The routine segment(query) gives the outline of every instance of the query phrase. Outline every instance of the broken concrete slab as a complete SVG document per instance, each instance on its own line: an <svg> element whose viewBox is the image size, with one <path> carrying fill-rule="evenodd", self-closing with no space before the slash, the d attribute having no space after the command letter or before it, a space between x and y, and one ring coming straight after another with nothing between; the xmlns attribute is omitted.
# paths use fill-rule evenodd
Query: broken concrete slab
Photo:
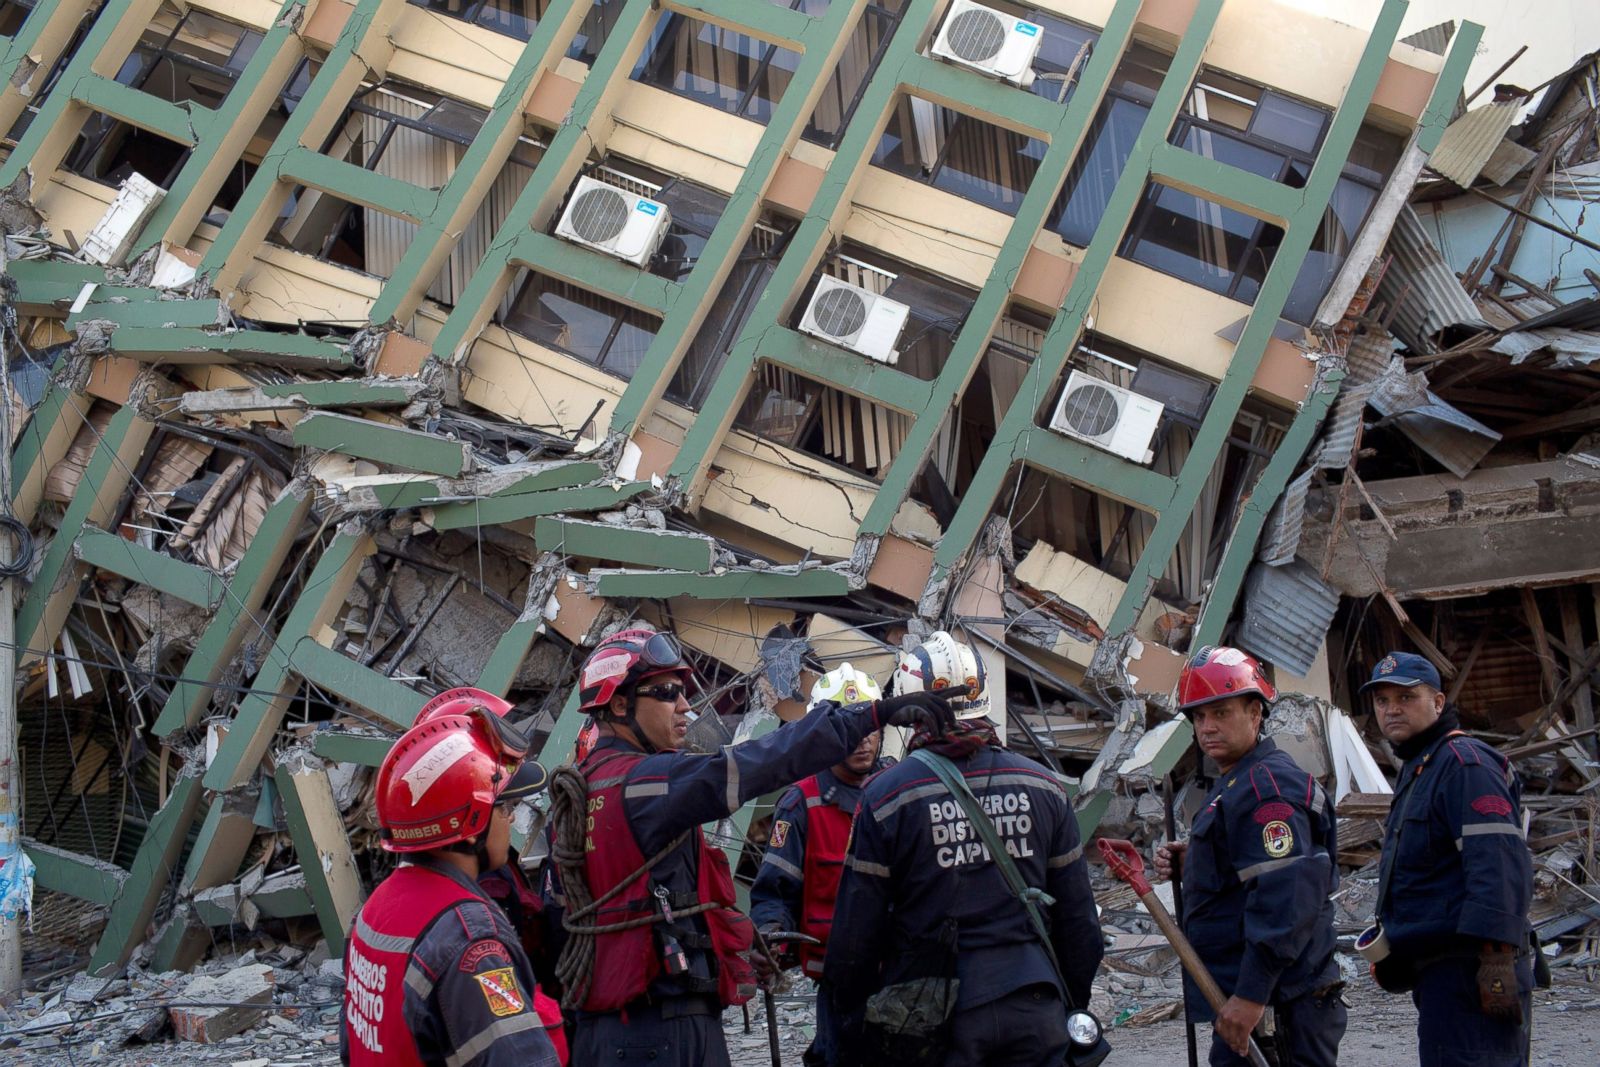
<svg viewBox="0 0 1600 1067"><path fill-rule="evenodd" d="M258 963L239 967L220 975L199 975L184 986L180 995L182 1000L199 1004L210 1002L220 1006L173 1006L170 1013L175 1035L181 1040L207 1044L219 1043L254 1025L261 1019L264 1009L271 1005L275 986L273 967Z"/></svg>

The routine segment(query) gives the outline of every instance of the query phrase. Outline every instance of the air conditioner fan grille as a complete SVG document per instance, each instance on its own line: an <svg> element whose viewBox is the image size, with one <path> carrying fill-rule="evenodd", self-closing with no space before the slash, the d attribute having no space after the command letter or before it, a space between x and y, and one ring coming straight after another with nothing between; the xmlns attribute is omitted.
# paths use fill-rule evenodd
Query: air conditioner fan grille
<svg viewBox="0 0 1600 1067"><path fill-rule="evenodd" d="M1120 416L1120 405L1117 397L1110 389L1094 384L1079 384L1068 393L1062 408L1063 421L1076 433L1091 437L1099 437L1111 431L1116 425Z"/></svg>
<svg viewBox="0 0 1600 1067"><path fill-rule="evenodd" d="M589 188L575 199L569 212L569 222L574 232L585 240L596 244L611 241L621 233L628 220L629 210L626 196L620 192L609 188Z"/></svg>
<svg viewBox="0 0 1600 1067"><path fill-rule="evenodd" d="M815 301L812 308L813 320L819 330L835 337L848 337L859 331L865 323L867 312L866 304L861 295L846 289L832 288L820 295Z"/></svg>
<svg viewBox="0 0 1600 1067"><path fill-rule="evenodd" d="M1006 39L1006 28L1000 17L992 11L969 9L958 14L950 21L946 34L946 40L949 48L957 56L968 63L983 63L992 60L1000 51Z"/></svg>

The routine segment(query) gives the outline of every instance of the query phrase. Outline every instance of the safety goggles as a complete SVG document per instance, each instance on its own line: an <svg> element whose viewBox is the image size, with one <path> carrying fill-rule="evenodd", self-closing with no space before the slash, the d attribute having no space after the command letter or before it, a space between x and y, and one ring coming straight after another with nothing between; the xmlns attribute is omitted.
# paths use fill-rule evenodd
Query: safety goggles
<svg viewBox="0 0 1600 1067"><path fill-rule="evenodd" d="M686 666L681 649L676 640L667 634L657 632L646 640L633 646L643 664L652 669L668 668Z"/></svg>
<svg viewBox="0 0 1600 1067"><path fill-rule="evenodd" d="M680 682L637 687L635 691L636 695L649 697L659 701L675 704L679 697L687 693L687 686Z"/></svg>

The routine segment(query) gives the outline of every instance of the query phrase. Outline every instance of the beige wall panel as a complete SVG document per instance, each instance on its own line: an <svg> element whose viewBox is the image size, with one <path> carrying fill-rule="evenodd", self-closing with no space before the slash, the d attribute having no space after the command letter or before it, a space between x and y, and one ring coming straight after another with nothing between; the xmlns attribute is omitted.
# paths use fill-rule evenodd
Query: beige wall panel
<svg viewBox="0 0 1600 1067"><path fill-rule="evenodd" d="M735 188L765 130L763 126L642 83L629 81L619 94L613 113L617 125L607 146L614 152L729 194Z"/></svg>
<svg viewBox="0 0 1600 1067"><path fill-rule="evenodd" d="M980 288L985 281L1013 220L1008 216L965 199L875 167L868 167L856 190L851 211L845 225L845 236L895 257L974 288Z"/></svg>
<svg viewBox="0 0 1600 1067"><path fill-rule="evenodd" d="M104 214L116 194L116 189L58 170L38 192L34 201L56 244L67 244L66 235L69 231L79 244Z"/></svg>
<svg viewBox="0 0 1600 1067"><path fill-rule="evenodd" d="M673 625L678 638L691 648L706 654L738 672L753 672L759 665L759 642L774 626L794 623L795 612L752 606L735 602L710 602L683 597L669 601Z"/></svg>
<svg viewBox="0 0 1600 1067"><path fill-rule="evenodd" d="M382 286L381 280L276 245L264 244L257 248L254 260L247 265L238 287L235 309L244 316L266 322L294 323L305 320L332 321L357 321L365 319Z"/></svg>
<svg viewBox="0 0 1600 1067"><path fill-rule="evenodd" d="M484 108L491 108L522 50L523 43L494 31L407 4L397 19L391 34L396 50L387 68L390 76L420 85Z"/></svg>
<svg viewBox="0 0 1600 1067"><path fill-rule="evenodd" d="M1273 86L1289 94L1330 107L1337 105L1356 67L1369 32L1266 0L1229 0L1223 5L1214 34L1204 57L1207 64L1257 83Z"/></svg>
<svg viewBox="0 0 1600 1067"><path fill-rule="evenodd" d="M823 462L744 434L732 433L711 462L714 471L704 497L704 509L828 559L846 558L854 548L854 535L878 487Z"/></svg>
<svg viewBox="0 0 1600 1067"><path fill-rule="evenodd" d="M605 403L589 432L601 436L607 432L615 403L627 384L571 358L492 326L485 330L468 357L462 391L464 398L499 415L543 428L570 434L583 424L598 403Z"/></svg>
<svg viewBox="0 0 1600 1067"><path fill-rule="evenodd" d="M1214 334L1250 313L1251 307L1119 257L1111 258L1096 298L1094 329L1117 340L1218 380L1224 375L1235 346Z"/></svg>

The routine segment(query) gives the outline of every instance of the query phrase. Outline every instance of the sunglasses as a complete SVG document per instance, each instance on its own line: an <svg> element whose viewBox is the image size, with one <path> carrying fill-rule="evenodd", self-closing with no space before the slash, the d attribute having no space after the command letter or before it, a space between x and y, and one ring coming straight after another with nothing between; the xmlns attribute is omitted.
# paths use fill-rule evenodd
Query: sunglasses
<svg viewBox="0 0 1600 1067"><path fill-rule="evenodd" d="M638 687L635 691L637 695L649 697L656 700L669 703L676 703L679 697L686 693L687 687L681 683L672 683Z"/></svg>

